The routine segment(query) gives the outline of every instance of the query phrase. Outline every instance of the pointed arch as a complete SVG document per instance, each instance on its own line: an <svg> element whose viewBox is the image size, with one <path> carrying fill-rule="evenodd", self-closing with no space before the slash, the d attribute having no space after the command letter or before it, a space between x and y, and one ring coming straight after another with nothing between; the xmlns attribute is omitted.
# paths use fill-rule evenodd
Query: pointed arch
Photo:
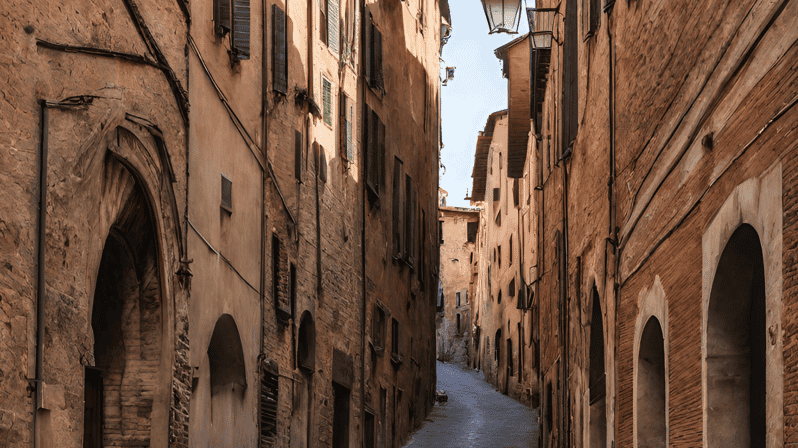
<svg viewBox="0 0 798 448"><path fill-rule="evenodd" d="M666 376L666 369L664 339L662 328L658 319L652 316L647 321L641 336L638 354L636 360L637 368L635 377L636 397L635 405L636 443L636 448L665 448L667 440Z"/></svg>
<svg viewBox="0 0 798 448"><path fill-rule="evenodd" d="M603 317L599 294L594 284L592 292L592 308L590 328L589 375L589 432L590 448L606 448L606 381L604 332Z"/></svg>

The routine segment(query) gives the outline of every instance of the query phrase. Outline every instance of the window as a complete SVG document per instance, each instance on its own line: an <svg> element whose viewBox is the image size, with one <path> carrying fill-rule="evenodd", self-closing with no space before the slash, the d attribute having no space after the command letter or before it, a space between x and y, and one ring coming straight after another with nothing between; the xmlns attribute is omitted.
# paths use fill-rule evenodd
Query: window
<svg viewBox="0 0 798 448"><path fill-rule="evenodd" d="M354 104L352 100L341 91L339 97L339 101L341 113L340 122L343 123L341 135L340 149L340 154L346 161L350 163L354 162L354 135L353 131L354 123Z"/></svg>
<svg viewBox="0 0 798 448"><path fill-rule="evenodd" d="M502 259L501 246L498 246L498 261L499 267L501 267L502 261Z"/></svg>
<svg viewBox="0 0 798 448"><path fill-rule="evenodd" d="M382 58L383 53L382 42L382 35L378 28L374 25L371 13L366 7L366 17L364 21L365 33L365 77L368 84L373 88L379 90L384 90L384 82Z"/></svg>
<svg viewBox="0 0 798 448"><path fill-rule="evenodd" d="M393 361L397 362L401 362L400 347L400 332L399 323L394 317L392 320L392 339L391 356Z"/></svg>
<svg viewBox="0 0 798 448"><path fill-rule="evenodd" d="M297 360L299 367L313 373L315 369L315 323L310 311L305 311L302 316L299 327L297 339Z"/></svg>
<svg viewBox="0 0 798 448"><path fill-rule="evenodd" d="M513 352L512 338L508 338L506 342L507 346L507 369L508 377L514 376Z"/></svg>
<svg viewBox="0 0 798 448"><path fill-rule="evenodd" d="M221 199L220 206L223 210L229 214L233 213L232 212L232 181L224 175L222 173L221 178Z"/></svg>
<svg viewBox="0 0 798 448"><path fill-rule="evenodd" d="M364 112L364 140L366 144L366 184L371 194L370 199L379 199L381 187L384 182L384 178L385 130L385 126L376 113L366 105Z"/></svg>
<svg viewBox="0 0 798 448"><path fill-rule="evenodd" d="M329 47L331 51L337 55L339 54L339 19L340 11L339 0L321 0L319 3L321 8L320 13L320 20L319 24L320 32L320 39Z"/></svg>
<svg viewBox="0 0 798 448"><path fill-rule="evenodd" d="M324 121L327 125L331 126L333 125L332 118L332 112L333 108L332 101L332 84L326 77L322 76L322 97L323 117Z"/></svg>
<svg viewBox="0 0 798 448"><path fill-rule="evenodd" d="M372 333L372 343L375 349L378 353L382 353L385 347L386 315L385 310L378 305L374 305L374 309Z"/></svg>
<svg viewBox="0 0 798 448"><path fill-rule="evenodd" d="M283 324L287 324L291 316L290 303L290 299L287 282L288 273L286 268L286 264L282 257L282 245L281 241L277 235L273 233L272 238L272 291L275 310L278 321Z"/></svg>
<svg viewBox="0 0 798 448"><path fill-rule="evenodd" d="M302 161L303 137L301 131L295 131L295 162L294 166L295 170L295 177L298 181L302 182L302 169L301 165Z"/></svg>
<svg viewBox="0 0 798 448"><path fill-rule="evenodd" d="M444 222L445 221L441 220L439 222L439 244L442 245L444 244L443 228Z"/></svg>
<svg viewBox="0 0 798 448"><path fill-rule="evenodd" d="M600 23L600 15L601 11L600 0L583 0L582 5L582 20L583 38L586 40L593 36Z"/></svg>
<svg viewBox="0 0 798 448"><path fill-rule="evenodd" d="M500 193L500 188L493 188L493 201L495 202L499 201L501 196Z"/></svg>
<svg viewBox="0 0 798 448"><path fill-rule="evenodd" d="M461 294L460 292L456 292L456 305L457 307L461 306Z"/></svg>
<svg viewBox="0 0 798 448"><path fill-rule="evenodd" d="M415 252L416 208L416 201L414 188L412 179L409 175L405 175L405 195L403 199L404 204L404 233L403 237L404 245L404 254L403 258L408 265L413 268L415 261Z"/></svg>
<svg viewBox="0 0 798 448"><path fill-rule="evenodd" d="M514 253L513 250L513 239L512 234L509 238L509 266L512 266L513 264Z"/></svg>
<svg viewBox="0 0 798 448"><path fill-rule="evenodd" d="M471 222L467 223L467 242L471 243L475 243L477 233L478 229L478 222Z"/></svg>
<svg viewBox="0 0 798 448"><path fill-rule="evenodd" d="M404 228L404 217L402 203L402 183L403 162L395 156L393 168L392 197L392 218L393 224L392 231L393 255L395 259L402 258L404 246L403 236Z"/></svg>
<svg viewBox="0 0 798 448"><path fill-rule="evenodd" d="M265 366L262 373L260 396L261 401L260 412L260 441L262 447L272 446L276 443L277 429L277 420L279 392L279 374L276 364L269 364Z"/></svg>
<svg viewBox="0 0 798 448"><path fill-rule="evenodd" d="M235 60L244 60L249 59L250 47L250 0L214 0L214 30L217 35L222 36L230 33L230 51L231 57Z"/></svg>
<svg viewBox="0 0 798 448"><path fill-rule="evenodd" d="M494 360L499 364L501 360L501 351L502 333L502 329L497 329L494 340Z"/></svg>
<svg viewBox="0 0 798 448"><path fill-rule="evenodd" d="M283 10L274 3L272 6L272 21L273 19L272 34L273 41L272 56L272 82L274 91L286 95L288 91L288 72L287 49L287 31L285 14Z"/></svg>
<svg viewBox="0 0 798 448"><path fill-rule="evenodd" d="M473 263L473 255L474 255L472 251L470 254L470 263Z"/></svg>
<svg viewBox="0 0 798 448"><path fill-rule="evenodd" d="M514 297L516 293L515 286L515 278L512 278L508 286L508 296L513 297Z"/></svg>
<svg viewBox="0 0 798 448"><path fill-rule="evenodd" d="M497 304L498 303L500 304L502 300L502 290L501 288L498 292L497 300Z"/></svg>
<svg viewBox="0 0 798 448"><path fill-rule="evenodd" d="M461 333L461 316L458 312L458 314L456 314L456 332L459 336Z"/></svg>

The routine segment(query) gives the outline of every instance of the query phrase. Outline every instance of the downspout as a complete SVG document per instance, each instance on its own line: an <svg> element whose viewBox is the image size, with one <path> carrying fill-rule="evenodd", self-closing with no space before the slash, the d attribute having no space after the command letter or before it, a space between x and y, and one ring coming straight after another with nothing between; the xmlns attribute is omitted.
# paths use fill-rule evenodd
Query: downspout
<svg viewBox="0 0 798 448"><path fill-rule="evenodd" d="M618 246L617 207L616 176L615 133L615 46L611 30L611 15L614 5L614 0L609 0L603 10L607 15L607 33L609 50L608 54L609 90L608 100L609 106L609 127L610 137L609 141L610 147L609 168L610 174L608 182L609 186L609 241L613 247L612 252L614 256L613 284L614 306L613 312L617 315L619 291L619 286L617 282L617 274L619 266L620 255ZM611 339L613 343L613 385L612 389L615 393L617 385L616 381L618 369L617 345L615 341L615 333ZM617 397L613 397L613 422L616 423ZM614 427L612 447L614 447L617 431Z"/></svg>
<svg viewBox="0 0 798 448"><path fill-rule="evenodd" d="M259 347L258 365L259 381L262 385L264 372L265 354L264 320L265 316L266 249L266 189L267 175L265 169L261 169L261 205L260 260L261 264L260 275L260 292ZM261 147L264 155L265 165L268 166L268 100L266 94L268 82L268 74L266 21L268 17L268 0L262 0L262 7L262 62L261 91L262 141ZM258 399L258 416L262 411L262 400ZM263 429L259 418L257 424L259 433Z"/></svg>
<svg viewBox="0 0 798 448"><path fill-rule="evenodd" d="M367 195L365 179L366 175L365 150L361 152L360 182L362 187L360 197L362 202L361 211L361 262L362 276L361 325L360 332L361 336L360 377L360 418L361 424L365 429L365 397L366 393L365 386L365 376L366 338L367 298L366 227L366 219ZM360 66L358 70L358 82L357 86L358 96L365 103L365 81L362 68L365 64L365 51L359 51ZM366 27L365 18L366 7L365 0L359 0L360 18L361 29L356 31L360 34L360 42L365 42L365 31ZM358 103L358 108L361 113L365 109Z"/></svg>
<svg viewBox="0 0 798 448"><path fill-rule="evenodd" d="M49 111L47 101L41 99L40 104L41 108L40 139L41 144L39 174L39 200L37 246L37 316L36 360L34 384L35 392L33 419L33 448L39 448L40 442L38 431L38 418L42 400L43 368L43 359L45 308L46 291L45 264L46 211L47 199L47 167L49 139Z"/></svg>
<svg viewBox="0 0 798 448"><path fill-rule="evenodd" d="M562 178L563 188L563 198L562 202L563 210L563 225L562 266L561 303L563 314L561 319L563 323L562 342L563 346L562 353L562 368L563 372L562 383L564 387L562 392L563 402L563 414L565 418L563 420L564 429L562 437L564 447L570 447L570 389L568 384L569 378L569 358L568 353L570 325L570 312L568 288L569 270L568 266L569 258L569 240L568 235L569 231L568 218L568 172L566 160L562 161L563 174Z"/></svg>

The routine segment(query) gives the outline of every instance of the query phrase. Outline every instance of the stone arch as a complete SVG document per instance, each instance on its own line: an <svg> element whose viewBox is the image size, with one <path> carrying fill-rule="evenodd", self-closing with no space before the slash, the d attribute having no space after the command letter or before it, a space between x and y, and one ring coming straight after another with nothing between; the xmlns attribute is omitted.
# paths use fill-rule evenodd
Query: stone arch
<svg viewBox="0 0 798 448"><path fill-rule="evenodd" d="M668 446L669 435L667 430L669 422L669 357L668 314L666 296L659 276L656 276L651 287L640 291L638 303L638 314L635 326L634 345L634 396L633 401L635 410L633 420L635 447ZM650 326L653 321L657 322L662 350L662 364L659 363L659 350L656 346L657 337ZM656 419L652 412L652 406L655 410L664 409L664 415L656 414ZM658 380L661 372L662 381ZM652 402L653 397L659 401ZM664 445L656 445L659 441Z"/></svg>
<svg viewBox="0 0 798 448"><path fill-rule="evenodd" d="M665 448L667 440L666 375L665 364L665 353L663 332L659 320L652 316L648 320L642 332L636 359L635 390L635 447L640 448Z"/></svg>
<svg viewBox="0 0 798 448"><path fill-rule="evenodd" d="M169 366L168 338L164 323L168 316L162 278L163 264L156 221L151 203L142 185L133 173L110 154L106 154L103 199L116 201L103 210L113 212L100 218L109 223L99 260L89 318L94 363L86 368L84 383L84 439L88 447L115 446L122 443L140 446L161 445L166 427L159 417L169 415L169 392L162 379L172 376Z"/></svg>
<svg viewBox="0 0 798 448"><path fill-rule="evenodd" d="M603 316L599 294L594 284L591 294L592 310L590 324L590 335L588 377L589 397L589 447L594 448L606 448L607 435L606 402L606 388L605 349Z"/></svg>
<svg viewBox="0 0 798 448"><path fill-rule="evenodd" d="M702 359L703 443L705 447L720 446L733 436L735 446L761 446L772 448L784 446L784 375L782 317L782 182L781 165L779 161L758 177L750 179L737 186L726 199L710 222L702 237ZM735 426L723 435L715 430L722 421L728 421ZM724 397L728 397L727 389L735 389L736 403L724 403ZM730 335L728 323L733 321L740 325ZM734 373L725 375L726 382L719 375L719 368ZM742 314L734 305L748 312ZM720 366L725 361L729 366Z"/></svg>
<svg viewBox="0 0 798 448"><path fill-rule="evenodd" d="M299 367L312 373L315 369L315 325L313 317L310 311L305 311L301 317L298 331L297 346L297 360Z"/></svg>

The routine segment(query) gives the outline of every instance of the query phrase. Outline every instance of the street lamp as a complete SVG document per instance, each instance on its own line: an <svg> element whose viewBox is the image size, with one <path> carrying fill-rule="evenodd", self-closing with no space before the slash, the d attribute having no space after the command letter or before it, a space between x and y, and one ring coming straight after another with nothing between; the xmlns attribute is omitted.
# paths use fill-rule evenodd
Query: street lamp
<svg viewBox="0 0 798 448"><path fill-rule="evenodd" d="M535 50L550 49L553 40L554 20L557 12L557 8L527 8L527 16L529 25L532 49Z"/></svg>
<svg viewBox="0 0 798 448"><path fill-rule="evenodd" d="M481 0L490 29L489 34L498 33L517 34L518 27L520 22L521 8L522 0Z"/></svg>

